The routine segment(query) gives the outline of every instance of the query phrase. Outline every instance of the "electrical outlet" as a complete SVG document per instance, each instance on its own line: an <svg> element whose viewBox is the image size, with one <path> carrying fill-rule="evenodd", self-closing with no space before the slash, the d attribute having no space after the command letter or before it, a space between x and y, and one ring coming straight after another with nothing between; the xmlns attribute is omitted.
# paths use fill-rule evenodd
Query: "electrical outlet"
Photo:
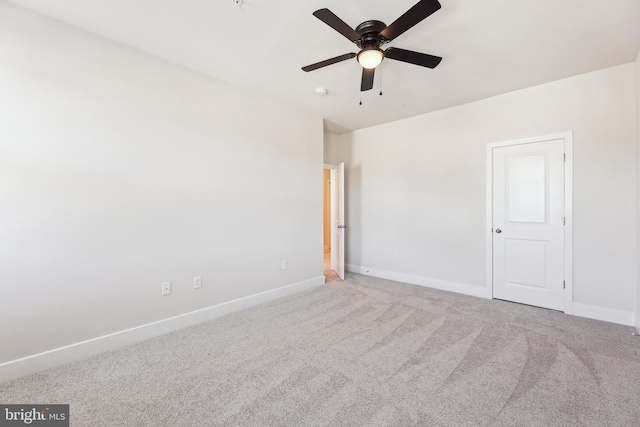
<svg viewBox="0 0 640 427"><path fill-rule="evenodd" d="M171 282L166 282L162 283L162 296L170 295L171 293Z"/></svg>
<svg viewBox="0 0 640 427"><path fill-rule="evenodd" d="M282 263L282 270L287 270L288 268L288 262L287 260L283 260Z"/></svg>
<svg viewBox="0 0 640 427"><path fill-rule="evenodd" d="M197 277L193 277L193 285L194 289L197 289L202 287L202 277L200 276L195 276Z"/></svg>

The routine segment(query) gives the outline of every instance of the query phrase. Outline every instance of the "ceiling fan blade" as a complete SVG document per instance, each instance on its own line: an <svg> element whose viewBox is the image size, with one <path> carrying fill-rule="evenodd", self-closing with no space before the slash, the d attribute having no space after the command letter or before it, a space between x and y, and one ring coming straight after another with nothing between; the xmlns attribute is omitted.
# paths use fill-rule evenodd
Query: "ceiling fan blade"
<svg viewBox="0 0 640 427"><path fill-rule="evenodd" d="M306 72L312 71L330 65L347 60L355 57L357 55L354 53L350 53L322 61L317 63L302 67L302 70Z"/></svg>
<svg viewBox="0 0 640 427"><path fill-rule="evenodd" d="M384 29L380 34L383 38L390 41L394 39L441 8L441 5L438 0L421 0L415 5L395 21Z"/></svg>
<svg viewBox="0 0 640 427"><path fill-rule="evenodd" d="M367 69L368 68L363 68L362 78L361 85L361 91L367 91L372 89L373 87L374 80L375 68Z"/></svg>
<svg viewBox="0 0 640 427"><path fill-rule="evenodd" d="M313 15L340 33L345 37L351 41L354 42L361 38L360 34L343 21L327 8L316 10Z"/></svg>
<svg viewBox="0 0 640 427"><path fill-rule="evenodd" d="M442 61L441 57L431 55L413 51L392 47L385 49L385 57L391 59L409 63L416 65L430 68L434 68Z"/></svg>

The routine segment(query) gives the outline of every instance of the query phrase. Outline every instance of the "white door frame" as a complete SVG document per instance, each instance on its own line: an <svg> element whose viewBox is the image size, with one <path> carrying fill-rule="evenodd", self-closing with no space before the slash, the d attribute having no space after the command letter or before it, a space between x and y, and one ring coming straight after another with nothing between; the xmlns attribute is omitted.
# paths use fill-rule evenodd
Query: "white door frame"
<svg viewBox="0 0 640 427"><path fill-rule="evenodd" d="M323 169L329 169L331 173L330 200L330 205L331 216L330 220L331 228L330 233L331 249L330 268L337 273L340 278L344 281L344 277L340 277L340 273L337 271L338 263L336 248L338 244L335 233L335 219L337 215L337 208L335 198L335 184L336 186L335 177L339 165L324 163ZM344 244L341 253L342 256L341 263L344 267ZM341 192L344 193L344 187Z"/></svg>
<svg viewBox="0 0 640 427"><path fill-rule="evenodd" d="M568 132L487 144L486 149L486 163L487 169L486 184L486 298L493 299L493 170L493 148L564 139L564 150L566 157L564 175L564 207L566 222L564 229L564 278L565 282L564 297L564 313L573 314L573 242L572 238L573 216L572 208L573 202L572 192L573 184L572 180L573 174L573 132Z"/></svg>

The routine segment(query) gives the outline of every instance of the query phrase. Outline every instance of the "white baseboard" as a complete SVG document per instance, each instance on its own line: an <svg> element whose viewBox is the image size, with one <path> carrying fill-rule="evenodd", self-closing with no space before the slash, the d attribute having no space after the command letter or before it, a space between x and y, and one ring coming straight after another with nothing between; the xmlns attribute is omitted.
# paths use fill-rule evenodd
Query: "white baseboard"
<svg viewBox="0 0 640 427"><path fill-rule="evenodd" d="M573 315L614 323L630 326L634 326L635 314L631 312L624 311L606 308L576 303L572 303L573 309Z"/></svg>
<svg viewBox="0 0 640 427"><path fill-rule="evenodd" d="M324 276L319 276L308 280L208 307L154 322L69 345L7 362L0 364L0 383L47 369L135 343L244 309L303 291L325 284Z"/></svg>
<svg viewBox="0 0 640 427"><path fill-rule="evenodd" d="M410 275L401 273L359 266L358 265L346 264L345 269L350 272L391 280L432 288L442 290L483 298L487 299L487 293L484 286L477 286L466 284L435 279L421 276Z"/></svg>

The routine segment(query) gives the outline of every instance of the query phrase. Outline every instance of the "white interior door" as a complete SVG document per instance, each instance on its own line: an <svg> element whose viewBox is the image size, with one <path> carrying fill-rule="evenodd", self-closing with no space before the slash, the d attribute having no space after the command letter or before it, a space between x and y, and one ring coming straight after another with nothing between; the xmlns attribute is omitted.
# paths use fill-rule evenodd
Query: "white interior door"
<svg viewBox="0 0 640 427"><path fill-rule="evenodd" d="M493 148L493 222L493 296L496 298L563 311L564 305L564 139Z"/></svg>
<svg viewBox="0 0 640 427"><path fill-rule="evenodd" d="M331 186L332 225L331 250L331 268L337 273L340 278L344 280L344 255L345 239L344 208L344 163L340 163L336 169L332 169Z"/></svg>

